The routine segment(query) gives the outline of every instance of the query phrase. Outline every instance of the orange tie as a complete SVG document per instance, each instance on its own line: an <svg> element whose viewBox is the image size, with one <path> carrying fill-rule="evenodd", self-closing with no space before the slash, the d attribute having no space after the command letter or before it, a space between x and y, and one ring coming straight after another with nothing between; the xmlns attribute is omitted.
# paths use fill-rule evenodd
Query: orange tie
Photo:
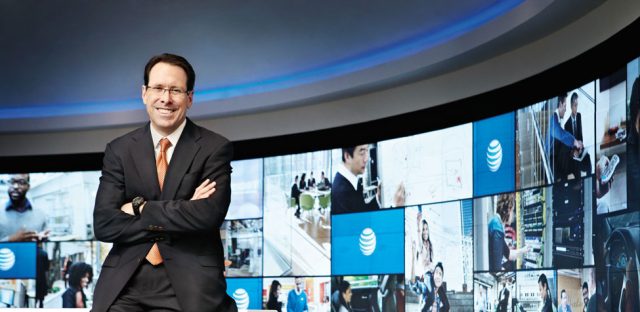
<svg viewBox="0 0 640 312"><path fill-rule="evenodd" d="M171 145L171 143L168 139L164 138L160 140L160 152L156 162L158 180L161 191L162 189L164 180L168 166L166 154L167 150ZM157 243L154 243L152 247L146 256L147 261L148 261L154 266L162 263L163 261L162 257L159 250Z"/></svg>

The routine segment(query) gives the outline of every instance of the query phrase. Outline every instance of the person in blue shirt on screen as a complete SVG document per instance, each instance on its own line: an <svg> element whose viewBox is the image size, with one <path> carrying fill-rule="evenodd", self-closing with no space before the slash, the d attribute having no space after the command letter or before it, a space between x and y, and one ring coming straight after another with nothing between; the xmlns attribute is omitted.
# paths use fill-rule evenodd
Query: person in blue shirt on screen
<svg viewBox="0 0 640 312"><path fill-rule="evenodd" d="M449 311L450 307L446 293L446 284L443 279L444 271L442 262L438 262L435 266L431 274L425 274L424 279L412 281L410 284L412 291L421 296L420 303L420 312L444 312Z"/></svg>
<svg viewBox="0 0 640 312"><path fill-rule="evenodd" d="M571 173L570 167L571 155L571 149L574 148L581 151L584 147L581 141L577 140L574 136L563 128L560 123L566 112L566 94L561 94L557 100L557 109L550 117L545 147L547 154L553 159L554 167L554 175L555 179L565 179L569 173Z"/></svg>
<svg viewBox="0 0 640 312"><path fill-rule="evenodd" d="M289 292L287 302L287 312L296 312L309 311L307 303L307 295L304 289L305 283L304 278L300 277L295 277L295 283L296 287Z"/></svg>
<svg viewBox="0 0 640 312"><path fill-rule="evenodd" d="M514 194L500 194L498 198L496 206L496 215L490 219L488 226L489 242L489 270L493 272L504 270L512 270L515 268L512 262L529 250L528 246L514 250L510 249L505 240L505 227L513 223L515 216L514 210L515 204Z"/></svg>

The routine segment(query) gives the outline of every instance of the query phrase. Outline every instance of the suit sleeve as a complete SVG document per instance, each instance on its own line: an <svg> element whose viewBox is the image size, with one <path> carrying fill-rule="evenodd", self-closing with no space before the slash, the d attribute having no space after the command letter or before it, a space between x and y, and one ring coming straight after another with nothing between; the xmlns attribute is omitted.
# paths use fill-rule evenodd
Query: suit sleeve
<svg viewBox="0 0 640 312"><path fill-rule="evenodd" d="M146 231L139 219L139 218L124 213L120 209L125 202L125 196L124 171L121 159L117 155L109 144L106 149L103 161L103 168L94 209L94 230L96 238L101 241L108 242L129 244L133 244L141 242L146 242L159 234Z"/></svg>
<svg viewBox="0 0 640 312"><path fill-rule="evenodd" d="M230 203L231 193L230 181L231 169L230 162L233 155L232 143L226 141L219 149L206 160L203 168L202 179L209 179L216 182L216 192L207 199L190 200L148 201L145 205L140 217L140 221L144 228L150 231L173 233L183 233L208 232L218 230L225 218Z"/></svg>
<svg viewBox="0 0 640 312"><path fill-rule="evenodd" d="M575 139L573 135L566 131L561 127L557 117L554 113L552 116L550 128L553 138L562 142L565 146L572 147Z"/></svg>

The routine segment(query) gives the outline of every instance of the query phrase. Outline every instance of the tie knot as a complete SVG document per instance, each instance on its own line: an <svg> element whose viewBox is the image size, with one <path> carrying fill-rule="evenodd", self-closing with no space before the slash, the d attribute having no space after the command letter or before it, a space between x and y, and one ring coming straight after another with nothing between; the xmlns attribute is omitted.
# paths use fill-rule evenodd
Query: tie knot
<svg viewBox="0 0 640 312"><path fill-rule="evenodd" d="M166 138L162 138L159 143L160 143L160 148L161 152L166 152L169 147L171 146L171 142Z"/></svg>

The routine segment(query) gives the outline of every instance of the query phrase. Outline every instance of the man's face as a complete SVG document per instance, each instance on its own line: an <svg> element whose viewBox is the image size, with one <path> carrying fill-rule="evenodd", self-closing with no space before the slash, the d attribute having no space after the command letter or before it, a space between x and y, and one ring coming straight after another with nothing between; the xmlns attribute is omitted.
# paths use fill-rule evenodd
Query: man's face
<svg viewBox="0 0 640 312"><path fill-rule="evenodd" d="M574 118L577 114L578 104L577 98L576 100L572 101L571 106L572 116L574 116Z"/></svg>
<svg viewBox="0 0 640 312"><path fill-rule="evenodd" d="M368 145L360 145L355 147L353 154L353 157L347 153L345 153L345 163L347 168L355 175L359 175L364 173L366 166L367 162L369 159L369 152Z"/></svg>
<svg viewBox="0 0 640 312"><path fill-rule="evenodd" d="M564 115L566 111L566 100L564 100L558 104L558 113L560 118L564 118Z"/></svg>
<svg viewBox="0 0 640 312"><path fill-rule="evenodd" d="M585 306L588 303L589 297L588 289L586 288L582 288L582 293L583 299Z"/></svg>
<svg viewBox="0 0 640 312"><path fill-rule="evenodd" d="M20 201L24 200L27 192L30 188L29 179L29 174L16 174L12 175L9 182L8 194L12 202Z"/></svg>
<svg viewBox="0 0 640 312"><path fill-rule="evenodd" d="M153 127L164 136L168 135L175 131L185 119L187 110L192 106L193 93L191 92L180 95L171 95L168 90L157 93L148 88L143 86L142 91L142 97L148 114ZM149 73L149 77L148 86L170 89L179 89L183 91L187 91L187 74L183 69L177 66L160 62L153 66Z"/></svg>
<svg viewBox="0 0 640 312"><path fill-rule="evenodd" d="M568 301L568 297L566 296L568 296L566 292L562 292L561 295L562 299L561 297L562 305L567 305Z"/></svg>
<svg viewBox="0 0 640 312"><path fill-rule="evenodd" d="M296 288L298 291L302 291L300 290L304 289L304 279L302 278L296 278L295 280Z"/></svg>

